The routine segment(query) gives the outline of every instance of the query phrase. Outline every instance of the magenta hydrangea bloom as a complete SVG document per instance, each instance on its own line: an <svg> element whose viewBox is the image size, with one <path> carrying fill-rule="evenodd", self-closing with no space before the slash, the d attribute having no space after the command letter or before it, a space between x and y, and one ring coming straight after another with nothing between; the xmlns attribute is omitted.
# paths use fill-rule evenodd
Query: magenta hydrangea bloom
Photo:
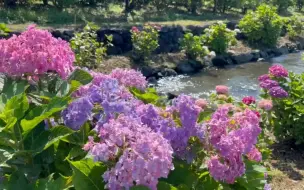
<svg viewBox="0 0 304 190"><path fill-rule="evenodd" d="M110 76L118 80L120 84L125 86L126 87L135 87L139 89L145 89L147 85L147 81L146 79L141 72L133 70L134 69L126 69L116 68L118 69L114 69L111 73Z"/></svg>
<svg viewBox="0 0 304 190"><path fill-rule="evenodd" d="M255 147L251 149L251 150L247 155L248 159L251 160L258 162L261 162L262 160L262 155L260 151Z"/></svg>
<svg viewBox="0 0 304 190"><path fill-rule="evenodd" d="M228 94L229 90L229 88L227 86L223 85L218 85L217 87L216 85L216 90L217 94Z"/></svg>
<svg viewBox="0 0 304 190"><path fill-rule="evenodd" d="M264 99L265 100L261 100L258 104L258 107L267 111L270 111L273 107L273 105L272 100L268 100Z"/></svg>
<svg viewBox="0 0 304 190"><path fill-rule="evenodd" d="M280 86L279 85L279 83L277 81L268 79L269 80L266 80L260 83L260 87L264 89L267 89L268 90L274 87Z"/></svg>
<svg viewBox="0 0 304 190"><path fill-rule="evenodd" d="M51 33L45 30L36 29L35 25L30 25L26 31L22 33L18 36L14 35L14 36L8 39L0 39L0 72L5 73L11 76L21 76L24 74L31 75L33 76L46 73L48 71L52 71L56 72L64 79L74 70L73 63L75 58L74 54L69 45L68 42L52 37Z"/></svg>
<svg viewBox="0 0 304 190"><path fill-rule="evenodd" d="M277 98L284 98L288 97L288 92L285 91L282 87L278 86L276 87L274 87L269 90L269 93L272 97Z"/></svg>
<svg viewBox="0 0 304 190"><path fill-rule="evenodd" d="M267 74L263 74L265 75L260 75L262 76L258 77L259 82L263 82L263 81L271 79L269 78L271 77Z"/></svg>
<svg viewBox="0 0 304 190"><path fill-rule="evenodd" d="M246 96L248 97L244 97L242 100L243 103L247 105L254 104L256 102L255 98L251 96Z"/></svg>
<svg viewBox="0 0 304 190"><path fill-rule="evenodd" d="M281 65L273 65L273 66L269 68L269 73L273 76L277 78L283 78L288 77L288 73L289 74L287 69L286 69Z"/></svg>
<svg viewBox="0 0 304 190"><path fill-rule="evenodd" d="M173 149L166 139L159 133L154 132L145 125L144 125L137 119L130 117L121 115L116 120L111 120L100 128L99 134L100 140L99 142L93 142L92 137L90 140L84 147L85 150L94 157L95 161L107 161L117 159L118 153L121 152L122 154L118 159L118 161L115 166L111 168L103 174L104 181L107 183L105 188L112 189L128 189L135 185L144 185L154 190L157 190L158 178L166 178L170 171L174 169L172 161L173 157Z"/></svg>

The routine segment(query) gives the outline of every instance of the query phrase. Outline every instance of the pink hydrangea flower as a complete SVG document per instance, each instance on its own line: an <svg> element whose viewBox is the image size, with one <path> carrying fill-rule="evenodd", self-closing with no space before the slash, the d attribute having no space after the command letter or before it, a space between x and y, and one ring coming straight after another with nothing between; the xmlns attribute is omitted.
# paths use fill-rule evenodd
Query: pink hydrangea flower
<svg viewBox="0 0 304 190"><path fill-rule="evenodd" d="M262 155L260 151L255 147L251 149L251 150L247 155L248 159L251 160L258 162L260 162L262 159Z"/></svg>
<svg viewBox="0 0 304 190"><path fill-rule="evenodd" d="M254 104L256 102L255 98L251 96L246 96L248 97L244 97L242 101L243 103L247 105Z"/></svg>
<svg viewBox="0 0 304 190"><path fill-rule="evenodd" d="M46 73L48 71L54 71L58 73L61 77L65 79L72 71L74 69L73 64L75 58L74 54L69 45L68 42L52 37L51 33L45 30L36 29L35 25L30 25L26 31L22 33L18 36L15 35L7 40L5 39L0 40L0 72L5 73L11 76L21 76L25 74L33 76Z"/></svg>
<svg viewBox="0 0 304 190"><path fill-rule="evenodd" d="M279 78L289 77L288 76L288 70L281 65L273 65L273 66L269 68L269 73L273 76Z"/></svg>
<svg viewBox="0 0 304 190"><path fill-rule="evenodd" d="M139 89L145 89L147 85L147 83L146 79L141 72L131 69L123 69L117 68L112 71L110 75L111 77L117 79L121 85L123 85L127 87L135 87Z"/></svg>
<svg viewBox="0 0 304 190"><path fill-rule="evenodd" d="M140 32L138 28L134 26L133 26L131 30L132 32L136 33Z"/></svg>
<svg viewBox="0 0 304 190"><path fill-rule="evenodd" d="M207 107L208 103L205 99L198 99L195 101L195 105L199 106L200 108L205 109Z"/></svg>
<svg viewBox="0 0 304 190"><path fill-rule="evenodd" d="M265 100L261 100L258 104L258 107L267 111L270 111L273 107L273 105L272 100L268 100L264 99Z"/></svg>
<svg viewBox="0 0 304 190"><path fill-rule="evenodd" d="M227 86L223 85L218 85L217 87L216 85L216 90L217 94L228 94L229 90L229 88Z"/></svg>

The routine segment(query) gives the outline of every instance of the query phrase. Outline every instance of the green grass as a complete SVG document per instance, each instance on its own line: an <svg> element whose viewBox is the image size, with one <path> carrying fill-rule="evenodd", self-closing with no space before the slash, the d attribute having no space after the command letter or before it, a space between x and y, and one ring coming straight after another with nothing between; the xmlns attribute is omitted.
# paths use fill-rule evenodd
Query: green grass
<svg viewBox="0 0 304 190"><path fill-rule="evenodd" d="M204 10L201 14L193 15L182 9L168 8L163 11L158 11L150 7L145 10L144 9L136 11L126 16L122 9L124 9L123 5L111 4L107 9L103 8L78 7L74 8L68 8L61 10L51 6L47 7L40 6L30 7L19 7L15 9L8 9L0 8L0 22L6 23L11 29L18 30L24 30L29 23L35 23L42 27L63 28L76 27L82 25L87 22L93 22L102 27L127 27L135 25L140 25L147 22L154 23L158 23L164 25L171 25L173 24L185 26L192 25L204 25L204 24L220 20L224 20L239 19L241 16L235 13L223 14L215 14L209 11Z"/></svg>
<svg viewBox="0 0 304 190"><path fill-rule="evenodd" d="M38 5L30 7L21 7L14 9L8 9L0 8L0 22L8 24L8 27L15 31L23 31L29 23L35 23L44 28L73 28L82 26L87 22L93 22L102 27L108 27L123 28L135 25L141 25L144 23L157 23L163 25L179 25L183 26L196 25L203 25L210 24L216 21L223 20L221 21L230 20L239 20L243 15L240 14L238 10L224 14L219 13L215 14L209 10L202 10L196 15L192 15L182 8L177 8L169 7L162 11L158 11L150 7L135 11L127 16L123 13L124 8L122 4L110 4L107 9L99 7L98 8L84 7L67 8L59 11L57 8L51 6L45 7ZM303 13L292 11L290 15L295 15L304 19ZM283 16L289 16L288 14Z"/></svg>

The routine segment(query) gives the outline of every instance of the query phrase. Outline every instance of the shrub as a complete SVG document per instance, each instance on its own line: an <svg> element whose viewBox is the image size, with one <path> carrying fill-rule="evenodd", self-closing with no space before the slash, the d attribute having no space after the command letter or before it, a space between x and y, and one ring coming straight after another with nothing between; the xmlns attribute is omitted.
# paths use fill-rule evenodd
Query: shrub
<svg viewBox="0 0 304 190"><path fill-rule="evenodd" d="M42 74L49 71L53 71L59 73L62 78L66 78L70 74L73 69L73 63L75 59L74 54L69 45L66 41L52 37L52 34L47 31L37 29L35 25L30 25L26 31L22 33L18 36L15 35L7 40L5 39L0 40L0 72L13 76L24 76L22 75L34 76Z"/></svg>
<svg viewBox="0 0 304 190"><path fill-rule="evenodd" d="M132 27L131 31L132 37L131 35L133 47L133 53L137 56L142 58L146 60L152 53L152 52L156 50L159 45L158 42L159 33L158 32L160 29L160 27L156 25L145 25L142 30L140 30L136 27Z"/></svg>
<svg viewBox="0 0 304 190"><path fill-rule="evenodd" d="M251 99L249 105L234 102L232 98L228 98L228 90L226 86L218 86L216 98L231 104L211 105L204 100L198 100L186 95L180 95L170 103L164 104L154 89L148 88L146 79L140 72L132 70L117 69L108 74L97 73L86 69L76 69L64 80L57 76L58 74L41 73L39 78L24 77L28 71L23 69L17 77L9 72L3 78L0 93L0 161L0 189L89 189L93 187L97 189L179 189L201 189L202 187L210 189L263 189L268 186L265 176L267 169L263 167L259 136L262 132L259 113L251 106L255 102ZM19 38L13 37L3 43L11 44L15 43L24 48L16 53L10 46L3 48L14 55L3 60L3 64L20 57L19 62L25 61L31 69L40 71L41 66L33 61L39 61L32 54L44 61L58 61L63 64L67 64L65 47L66 43L56 44L61 41L49 37L49 33L31 28ZM279 68L273 68L271 74L278 77L285 76L286 72ZM44 57L49 47L55 57Z"/></svg>
<svg viewBox="0 0 304 190"><path fill-rule="evenodd" d="M77 33L75 35L72 39L70 43L72 48L74 51L76 55L76 61L75 63L76 65L90 68L94 68L101 64L103 60L104 56L106 56L107 47L108 46L103 43L97 41L97 36L96 31L98 30L98 26L95 25L91 23L89 23L89 24L85 26L83 32ZM111 37L107 36L108 42L109 40L109 45L111 41Z"/></svg>
<svg viewBox="0 0 304 190"><path fill-rule="evenodd" d="M203 36L203 40L205 44L209 46L211 50L215 51L215 52L220 54L225 53L230 45L235 45L237 41L235 37L236 36L236 32L232 31L227 28L225 23L221 22L219 22L215 24L206 29L205 28L205 33Z"/></svg>
<svg viewBox="0 0 304 190"><path fill-rule="evenodd" d="M271 98L273 103L273 107L272 118L271 122L273 125L274 135L280 140L295 140L298 145L304 143L304 102L303 93L304 95L304 74L294 74L293 72L289 72L281 66L276 65L271 67L268 75L263 75L260 79L260 86L264 88L264 92L261 96L264 98ZM272 83L272 85L265 86L265 84L269 84Z"/></svg>
<svg viewBox="0 0 304 190"><path fill-rule="evenodd" d="M276 12L276 8L265 4L263 4L259 6L255 12L248 12L241 21L240 20L239 26L244 33L248 38L251 43L261 43L266 46L269 47L275 46L280 35L283 24L282 20L278 14Z"/></svg>
<svg viewBox="0 0 304 190"><path fill-rule="evenodd" d="M287 27L288 36L292 39L293 39L298 36L302 36L304 32L304 27L303 23L300 19L295 16L292 17L288 19L286 19L285 24Z"/></svg>
<svg viewBox="0 0 304 190"><path fill-rule="evenodd" d="M202 58L208 55L209 53L208 47L203 45L202 37L200 36L195 36L191 33L186 33L182 39L181 38L180 44L182 49L186 54L189 59L195 59L199 57L203 57Z"/></svg>

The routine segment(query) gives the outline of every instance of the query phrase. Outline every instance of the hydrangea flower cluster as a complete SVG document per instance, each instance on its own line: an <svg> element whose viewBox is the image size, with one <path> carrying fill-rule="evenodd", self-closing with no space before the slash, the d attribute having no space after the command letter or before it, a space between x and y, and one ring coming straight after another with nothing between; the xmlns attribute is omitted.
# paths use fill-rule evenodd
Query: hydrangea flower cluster
<svg viewBox="0 0 304 190"><path fill-rule="evenodd" d="M110 76L117 79L121 85L123 85L127 87L135 87L139 89L145 89L147 85L147 83L146 79L142 74L141 72L133 70L124 69L116 68L118 69L114 69L111 73Z"/></svg>
<svg viewBox="0 0 304 190"><path fill-rule="evenodd" d="M246 96L248 97L244 97L242 100L243 103L247 105L254 104L256 102L255 98L251 96Z"/></svg>
<svg viewBox="0 0 304 190"><path fill-rule="evenodd" d="M273 107L273 105L272 100L268 100L264 99L265 100L261 100L258 104L258 107L267 111L270 111Z"/></svg>
<svg viewBox="0 0 304 190"><path fill-rule="evenodd" d="M158 178L166 178L170 171L174 169L172 161L173 157L173 150L168 141L159 134L154 132L139 120L128 116L121 115L116 119L111 120L107 123L99 127L99 132L100 142L93 142L92 137L90 142L83 147L93 156L96 161L113 161L118 155L120 153L122 154L115 166L103 174L103 178L107 183L106 188L115 190L128 189L136 184L137 185L144 185L154 190L157 190Z"/></svg>
<svg viewBox="0 0 304 190"><path fill-rule="evenodd" d="M22 76L25 74L33 76L46 73L46 72L51 71L57 72L64 80L72 72L73 68L73 63L75 59L75 56L68 43L60 39L54 38L48 31L37 29L34 25L30 25L26 31L22 33L18 36L14 35L14 36L8 39L0 39L0 72L5 73L11 76Z"/></svg>
<svg viewBox="0 0 304 190"><path fill-rule="evenodd" d="M216 93L219 94L226 94L224 95L228 94L229 90L230 89L226 86L224 85L219 85L217 86L216 87Z"/></svg>
<svg viewBox="0 0 304 190"><path fill-rule="evenodd" d="M289 77L288 76L288 71L283 66L279 65L275 65L269 68L269 74L263 75L258 78L258 79L260 82L260 87L267 91L269 94L271 96L275 98L284 98L288 97L288 92L287 92L281 87L279 82L277 82L282 80L281 78Z"/></svg>
<svg viewBox="0 0 304 190"><path fill-rule="evenodd" d="M259 126L259 119L254 111L247 109L244 111L235 113L230 119L229 115L229 111L230 111L228 107L221 107L214 113L211 119L208 124L208 134L210 143L213 148L217 151L217 155L212 156L208 163L208 167L213 178L219 181L223 181L227 183L234 183L236 178L242 176L245 172L245 165L243 161L243 156L248 154L249 157L253 159L258 160L258 154L255 148L255 144L257 143L257 138L261 131L261 129Z"/></svg>
<svg viewBox="0 0 304 190"><path fill-rule="evenodd" d="M275 77L278 78L283 78L288 77L288 73L289 74L287 69L286 69L281 65L273 65L273 66L269 68L269 73L270 75Z"/></svg>
<svg viewBox="0 0 304 190"><path fill-rule="evenodd" d="M194 157L193 153L192 153L188 143L190 137L198 137L202 142L204 138L205 128L203 125L197 123L198 117L201 110L199 106L195 105L195 101L191 96L181 95L173 101L173 105L165 111L152 105L143 105L137 108L137 114L141 119L141 121L156 132L160 132L164 137L170 141L172 146L174 150L175 155L182 159L187 159L185 160L191 161ZM172 116L178 114L181 122L181 126L177 126L177 125L172 118Z"/></svg>

